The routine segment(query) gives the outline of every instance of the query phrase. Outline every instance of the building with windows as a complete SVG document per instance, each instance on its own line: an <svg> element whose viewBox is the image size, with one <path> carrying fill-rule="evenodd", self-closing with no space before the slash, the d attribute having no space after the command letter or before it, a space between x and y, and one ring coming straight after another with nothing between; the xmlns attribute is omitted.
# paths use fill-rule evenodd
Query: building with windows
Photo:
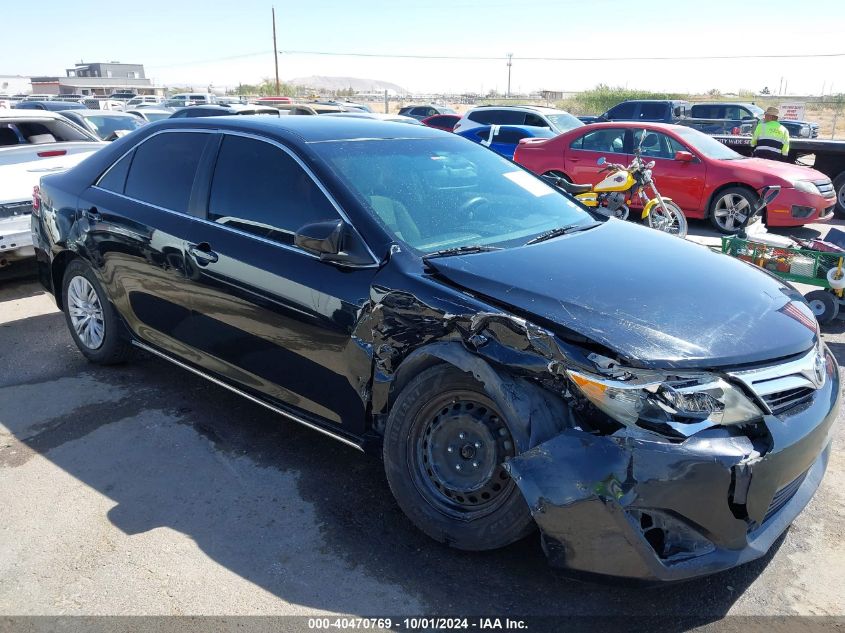
<svg viewBox="0 0 845 633"><path fill-rule="evenodd" d="M143 65L139 64L125 64L117 62L80 63L66 70L66 77L50 76L31 77L32 93L53 95L76 94L91 96L106 96L118 91L131 91L139 94L164 95L164 87L154 85L150 79L146 78Z"/></svg>

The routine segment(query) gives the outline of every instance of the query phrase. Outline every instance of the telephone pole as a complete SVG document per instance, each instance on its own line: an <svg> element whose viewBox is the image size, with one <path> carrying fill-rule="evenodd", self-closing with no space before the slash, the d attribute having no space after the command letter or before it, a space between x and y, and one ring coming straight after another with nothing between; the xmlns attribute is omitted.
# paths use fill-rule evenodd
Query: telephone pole
<svg viewBox="0 0 845 633"><path fill-rule="evenodd" d="M508 60L507 64L508 68L508 76L507 93L506 95L509 99L511 90L511 70L513 53L508 53L507 56Z"/></svg>
<svg viewBox="0 0 845 633"><path fill-rule="evenodd" d="M276 39L276 30L275 11L274 7L271 7L272 14L273 28L273 46L275 66L275 95L278 96L280 95L280 88L278 64L278 51Z"/></svg>

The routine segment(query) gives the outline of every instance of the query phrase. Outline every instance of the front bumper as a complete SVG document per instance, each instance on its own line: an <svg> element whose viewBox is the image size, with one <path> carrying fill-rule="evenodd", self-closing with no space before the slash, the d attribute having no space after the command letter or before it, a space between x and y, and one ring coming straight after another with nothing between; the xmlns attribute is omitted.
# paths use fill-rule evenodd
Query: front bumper
<svg viewBox="0 0 845 633"><path fill-rule="evenodd" d="M34 252L29 215L21 215L8 218L0 218L0 260L12 261L32 257Z"/></svg>
<svg viewBox="0 0 845 633"><path fill-rule="evenodd" d="M767 226L772 227L780 227L800 226L810 223L827 221L832 219L836 203L836 198L826 198L820 195L807 193L791 188L783 188L778 196L767 209Z"/></svg>
<svg viewBox="0 0 845 633"><path fill-rule="evenodd" d="M735 429L724 427L704 431L679 443L629 434L593 435L573 428L507 462L507 467L525 497L542 534L544 547L551 564L578 571L644 580L675 581L718 572L763 556L810 500L819 485L828 461L832 434L840 403L839 375L834 358L826 351L830 369L826 383L809 401L777 417L764 416L765 436L752 440Z"/></svg>

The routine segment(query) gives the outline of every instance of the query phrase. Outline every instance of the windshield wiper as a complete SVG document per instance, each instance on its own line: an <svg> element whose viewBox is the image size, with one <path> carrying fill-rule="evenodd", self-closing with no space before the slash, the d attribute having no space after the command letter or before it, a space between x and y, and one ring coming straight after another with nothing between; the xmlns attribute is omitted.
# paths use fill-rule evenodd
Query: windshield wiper
<svg viewBox="0 0 845 633"><path fill-rule="evenodd" d="M449 248L431 252L423 255L423 260L438 257L445 257L466 254L478 253L491 251L502 250L501 248L497 247L481 245L466 245L458 247Z"/></svg>
<svg viewBox="0 0 845 633"><path fill-rule="evenodd" d="M595 223L585 225L580 223L557 227L540 234L526 242L525 245L529 245L545 241L556 237L589 229L599 225L602 223L597 222Z"/></svg>

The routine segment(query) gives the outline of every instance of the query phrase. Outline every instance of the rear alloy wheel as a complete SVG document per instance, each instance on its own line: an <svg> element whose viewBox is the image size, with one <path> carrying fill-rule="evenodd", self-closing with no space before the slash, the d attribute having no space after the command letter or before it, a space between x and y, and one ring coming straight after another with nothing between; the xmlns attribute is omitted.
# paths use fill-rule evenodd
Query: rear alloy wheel
<svg viewBox="0 0 845 633"><path fill-rule="evenodd" d="M832 292L825 290L814 290L805 295L805 299L809 305L819 324L826 324L832 321L838 316L839 310L839 302Z"/></svg>
<svg viewBox="0 0 845 633"><path fill-rule="evenodd" d="M534 527L528 506L503 466L506 460L516 455L516 445L508 425L495 404L471 376L447 365L439 365L422 372L403 389L392 408L385 431L384 458L387 477L392 491L399 505L417 527L434 539L453 547L466 550L487 550L505 546L528 534Z"/></svg>
<svg viewBox="0 0 845 633"><path fill-rule="evenodd" d="M732 187L723 191L716 197L711 205L710 218L711 222L718 231L725 234L733 234L737 233L752 213L756 202L754 195L748 190L738 187Z"/></svg>
<svg viewBox="0 0 845 633"><path fill-rule="evenodd" d="M132 355L132 348L129 342L122 338L117 316L102 287L88 264L78 258L70 263L64 273L62 301L66 321L71 334L81 353L91 362L107 365L125 361Z"/></svg>

